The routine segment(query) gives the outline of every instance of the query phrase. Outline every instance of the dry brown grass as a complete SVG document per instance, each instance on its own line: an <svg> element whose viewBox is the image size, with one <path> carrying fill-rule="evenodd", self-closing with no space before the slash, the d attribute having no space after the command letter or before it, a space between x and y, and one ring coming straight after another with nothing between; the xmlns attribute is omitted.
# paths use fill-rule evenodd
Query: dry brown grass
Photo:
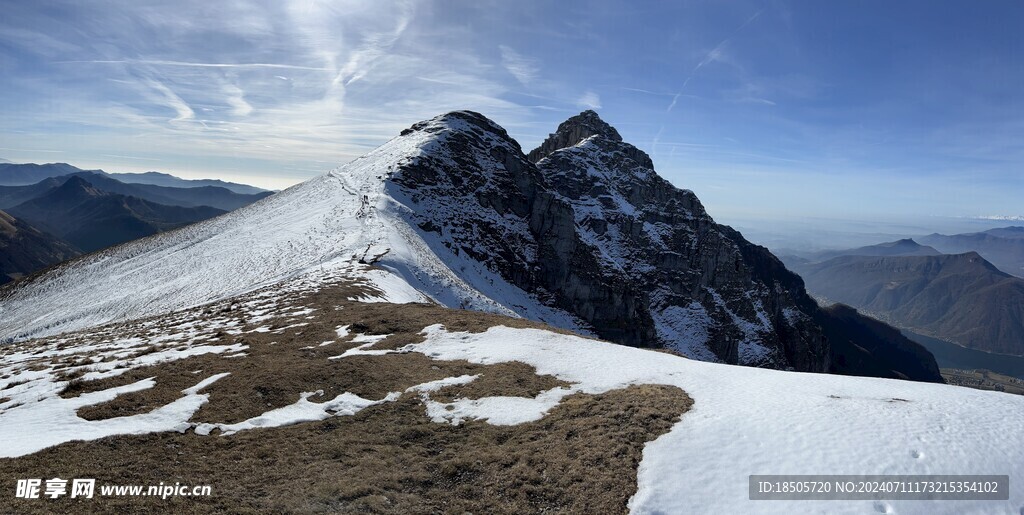
<svg viewBox="0 0 1024 515"><path fill-rule="evenodd" d="M283 427L245 431L229 436L168 433L110 437L90 442L70 442L24 457L0 460L0 513L88 512L105 513L316 513L320 512L363 513L622 513L636 488L636 470L645 443L665 433L693 403L682 390L671 386L643 385L595 395L574 394L537 422L501 427L474 420L457 426L430 421L417 394L405 393L397 401L368 408L354 415ZM80 416L93 420L143 413L181 397L181 391L220 371L232 374L208 387L209 400L192 419L201 422L237 422L295 402L301 392L323 390L326 399L347 391L373 400L427 381L466 374L480 374L477 380L467 385L447 387L431 395L436 400L504 395L531 396L566 383L521 363L479 365L461 361L436 361L415 352L328 360L356 344L336 338L335 327L348 324L352 333L391 334L376 348L394 348L422 340L421 329L437 322L454 331L482 331L494 325L547 328L532 322L429 305L362 304L347 301L350 289L330 288L293 302L317 308L315 319L295 318L245 325L246 330L272 323L281 328L302 321L310 324L280 333L221 334L217 344L246 343L246 358L203 355L134 370L102 381L81 382L61 395L72 396L155 377L157 387L120 396L111 402L78 410ZM130 498L17 500L10 496L16 478L52 478L97 478L97 484L137 485L173 484L212 485L214 496L207 498ZM229 312L244 322L245 314L234 308ZM126 324L124 336L138 335Z"/></svg>
<svg viewBox="0 0 1024 515"><path fill-rule="evenodd" d="M236 512L534 513L552 511L572 513L622 513L636 486L636 470L644 443L667 431L690 402L678 388L663 386L636 386L595 396L574 394L540 421L514 426L494 426L478 421L455 426L430 422L416 396L406 394L397 402L369 408L355 415L286 427L249 431L226 437L168 433L108 438L94 442L72 442L18 459L0 460L1 477L95 477L100 484L152 484L176 482L212 485L214 497L181 499L111 498L83 501L73 508L74 500L18 500L0 496L0 510L19 512L82 510L101 512Z"/></svg>

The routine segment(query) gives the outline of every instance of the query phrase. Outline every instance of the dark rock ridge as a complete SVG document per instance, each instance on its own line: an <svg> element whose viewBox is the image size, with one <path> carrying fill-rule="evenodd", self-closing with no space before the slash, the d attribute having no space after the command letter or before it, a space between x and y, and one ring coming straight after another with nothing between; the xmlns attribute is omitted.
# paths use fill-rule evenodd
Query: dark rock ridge
<svg viewBox="0 0 1024 515"><path fill-rule="evenodd" d="M911 379L930 382L943 382L938 365L933 355L923 347L907 339L895 328L879 321L860 315L854 308L841 304L835 304L822 310L830 316L830 322L823 325L831 345L832 358L829 372L844 375L865 375L898 379Z"/></svg>
<svg viewBox="0 0 1024 515"><path fill-rule="evenodd" d="M599 337L624 344L672 348L699 359L785 369L824 372L830 370L830 346L821 325L831 320L804 291L802 279L787 270L767 249L747 242L737 231L714 222L692 191L677 188L657 175L647 154L623 141L617 132L590 110L568 120L537 149L526 156L504 129L476 112L458 111L416 124L402 133L429 132L434 137L419 156L400 162L385 185L390 194L409 208L405 215L439 256L450 255L453 261L470 258L548 306L559 308L584 321Z"/></svg>

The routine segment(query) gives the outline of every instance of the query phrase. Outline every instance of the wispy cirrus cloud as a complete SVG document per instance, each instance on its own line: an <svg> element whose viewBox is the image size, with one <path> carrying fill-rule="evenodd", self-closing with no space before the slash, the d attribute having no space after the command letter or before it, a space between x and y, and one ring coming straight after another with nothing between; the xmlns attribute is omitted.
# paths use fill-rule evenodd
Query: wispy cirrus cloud
<svg viewBox="0 0 1024 515"><path fill-rule="evenodd" d="M587 109L599 109L602 107L599 95L593 91L588 90L581 96L577 99L576 104L580 107Z"/></svg>
<svg viewBox="0 0 1024 515"><path fill-rule="evenodd" d="M163 66L230 69L234 68L243 69L249 68L254 69L285 69L322 71L329 70L329 68L273 63L226 63L192 62L145 59L123 59L121 60L86 60L56 61L55 64L109 64Z"/></svg>
<svg viewBox="0 0 1024 515"><path fill-rule="evenodd" d="M233 84L224 84L223 91L227 97L225 101L232 108L231 113L236 116L246 116L252 113L254 109L245 99L244 92L237 86Z"/></svg>
<svg viewBox="0 0 1024 515"><path fill-rule="evenodd" d="M159 103L162 98L164 106L176 111L177 116L171 119L171 122L177 122L195 119L195 114L193 110L183 99L162 83L147 77L144 81L146 85L159 95L149 97Z"/></svg>
<svg viewBox="0 0 1024 515"><path fill-rule="evenodd" d="M716 212L730 202L745 209L775 209L798 178L807 193L838 205L844 196L826 188L833 175L869 180L849 209L862 209L873 192L879 199L871 207L915 206L904 197L945 198L982 205L960 214L1019 211L1022 122L1019 53L1012 43L1023 8L1004 3L983 11L955 5L924 19L912 7L894 4L888 17L840 3L791 6L758 0L727 2L665 2L638 8L625 2L596 2L584 11L566 3L309 0L55 2L5 2L0 20L0 156L17 161L62 160L88 168L138 172L140 167L193 176L217 176L279 188L356 158L417 121L454 109L476 109L501 124L526 148L539 143L560 121L582 109L597 109L631 143L643 142L665 178L698 191L740 175L744 180L728 182L728 196L708 196L705 204ZM947 22L962 20L967 39L946 37ZM939 178L909 187L894 183L894 176ZM870 26L878 37L864 38L858 26ZM896 41L912 43L895 53L889 51Z"/></svg>
<svg viewBox="0 0 1024 515"><path fill-rule="evenodd" d="M516 78L522 85L526 86L533 82L537 77L539 73L539 68L535 61L524 57L512 48L506 45L500 45L499 48L501 55L502 64L506 70Z"/></svg>
<svg viewBox="0 0 1024 515"><path fill-rule="evenodd" d="M79 128L72 154L91 153L88 166L104 166L104 158L133 155L139 147L163 154L168 171L192 168L251 170L238 156L298 179L355 158L398 133L413 122L455 109L477 109L491 116L504 113L511 124L552 106L526 107L508 99L509 87L478 51L434 31L429 6L413 2L311 2L303 0L260 5L206 4L180 7L145 3L125 9L101 5L73 16L77 29L47 35L48 27L70 24L70 20L52 19L52 13L21 7L36 22L22 31L51 40L38 55L23 32L12 33L25 43L25 54L78 86L59 95L60 86L50 82L48 108L11 113L0 122L0 133L39 137L53 126L72 123ZM509 62L524 81L534 80L538 71L523 57ZM111 23L122 27L103 48L93 48L91 35L107 34ZM27 92L40 89L27 77L8 76L6 80ZM199 17L181 15L193 7ZM222 38L221 44L210 44L209 37ZM560 105L572 106L574 101L567 98Z"/></svg>

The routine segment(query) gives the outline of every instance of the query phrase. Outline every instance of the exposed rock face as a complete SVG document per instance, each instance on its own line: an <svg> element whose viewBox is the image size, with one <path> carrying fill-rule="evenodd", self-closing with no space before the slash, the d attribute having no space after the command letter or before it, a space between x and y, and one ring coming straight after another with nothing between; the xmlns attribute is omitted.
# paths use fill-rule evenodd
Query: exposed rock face
<svg viewBox="0 0 1024 515"><path fill-rule="evenodd" d="M558 150L574 146L592 136L600 136L612 142L622 142L622 138L616 129L602 120L594 110L586 110L560 124L556 132L551 134L538 148L531 151L527 156L530 162L536 163L543 158ZM653 161L643 152L629 144L620 149L634 160L650 169L653 169Z"/></svg>
<svg viewBox="0 0 1024 515"><path fill-rule="evenodd" d="M386 186L394 197L409 201L411 223L433 237L424 238L457 255L467 255L545 304L562 309L583 320L602 338L632 345L669 347L700 359L811 371L828 369L829 347L813 318L817 307L802 289L802 282L765 249L748 243L736 230L714 223L692 192L676 188L656 174L646 153L622 141L618 133L590 110L563 123L529 159L503 129L475 112L455 112L408 129L437 131L435 147L399 167Z"/></svg>

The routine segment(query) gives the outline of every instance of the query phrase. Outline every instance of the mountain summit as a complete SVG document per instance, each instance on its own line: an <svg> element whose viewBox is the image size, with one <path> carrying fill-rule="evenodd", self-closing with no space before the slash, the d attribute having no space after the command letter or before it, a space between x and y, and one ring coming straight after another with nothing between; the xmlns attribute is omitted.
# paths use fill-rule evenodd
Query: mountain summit
<svg viewBox="0 0 1024 515"><path fill-rule="evenodd" d="M536 162L557 150L573 146L591 136L598 135L613 141L623 141L616 129L602 120L594 110L587 110L560 123L555 133L550 134L546 140L539 147L528 154L528 159L532 162Z"/></svg>
<svg viewBox="0 0 1024 515"><path fill-rule="evenodd" d="M577 326L604 339L632 345L669 347L699 359L823 372L829 364L829 351L813 318L815 303L802 291L801 282L764 249L750 244L732 229L714 223L692 191L678 189L657 175L647 155L622 140L616 131L591 111L569 119L533 155L547 154L534 165L505 131L477 113L451 113L413 126L406 136L427 135L432 139L427 151L396 167L385 189L404 206L400 214L410 226L417 228L433 254L460 271L460 279L482 293L489 289L492 274L534 299L525 305L540 305L566 315L541 320L565 327ZM502 295L485 294L505 307L513 307Z"/></svg>
<svg viewBox="0 0 1024 515"><path fill-rule="evenodd" d="M338 169L215 219L92 255L20 285L1 301L0 338L16 338L57 332L115 320L125 320L222 299L290 278L342 273L360 280L391 302L427 301L530 319L620 343L671 348L698 359L764 367L823 372L832 370L832 349L821 327L830 319L804 291L802 282L765 248L749 243L737 231L714 222L692 191L677 188L656 174L648 155L622 140L618 132L590 110L568 120L529 158L503 128L477 112L457 111L419 122L376 150Z"/></svg>
<svg viewBox="0 0 1024 515"><path fill-rule="evenodd" d="M527 157L530 162L536 163L556 151L575 146L591 137L596 136L611 143L619 143L623 141L617 130L600 118L594 110L587 110L568 119L559 125L555 133L550 134L548 138L536 149L530 152ZM623 144L623 151L639 163L648 168L653 168L653 163L647 154L629 144Z"/></svg>

